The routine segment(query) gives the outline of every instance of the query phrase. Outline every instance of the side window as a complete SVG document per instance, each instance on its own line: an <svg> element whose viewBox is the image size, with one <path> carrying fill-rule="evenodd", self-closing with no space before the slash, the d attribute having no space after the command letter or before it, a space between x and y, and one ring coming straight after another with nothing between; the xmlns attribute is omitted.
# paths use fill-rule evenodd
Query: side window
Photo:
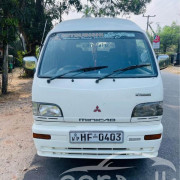
<svg viewBox="0 0 180 180"><path fill-rule="evenodd" d="M150 63L151 63L151 58L149 52L148 53L146 45L142 39L137 39L136 42L138 54L139 64Z"/></svg>

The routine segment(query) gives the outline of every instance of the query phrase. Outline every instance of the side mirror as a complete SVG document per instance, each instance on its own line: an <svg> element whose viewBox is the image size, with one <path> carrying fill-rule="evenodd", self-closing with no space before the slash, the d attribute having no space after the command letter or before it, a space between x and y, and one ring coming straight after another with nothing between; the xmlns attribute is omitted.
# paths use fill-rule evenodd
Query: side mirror
<svg viewBox="0 0 180 180"><path fill-rule="evenodd" d="M26 56L28 57L24 57L23 60L23 67L26 69L31 70L35 70L37 62L37 61L36 57L32 56Z"/></svg>

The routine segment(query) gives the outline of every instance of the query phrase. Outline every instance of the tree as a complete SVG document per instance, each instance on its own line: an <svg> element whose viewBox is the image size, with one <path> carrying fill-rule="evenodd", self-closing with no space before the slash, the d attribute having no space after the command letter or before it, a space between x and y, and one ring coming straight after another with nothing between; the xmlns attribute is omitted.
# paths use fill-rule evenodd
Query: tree
<svg viewBox="0 0 180 180"><path fill-rule="evenodd" d="M20 0L18 6L19 12L20 12L17 17L19 22L18 25L20 33L22 33L23 37L24 37L28 54L26 55L30 55L35 56L36 52L36 46L40 46L41 45L42 37L45 25L46 23L45 36L48 33L53 26L52 22L56 19L60 19L61 18L63 13L68 13L71 7L75 7L77 11L81 10L82 8L80 1L76 0L64 0L60 3L55 0Z"/></svg>
<svg viewBox="0 0 180 180"><path fill-rule="evenodd" d="M83 13L84 14L83 17L91 17L92 8L87 5L86 4L83 8L82 14Z"/></svg>
<svg viewBox="0 0 180 180"><path fill-rule="evenodd" d="M17 6L17 1L15 0L1 0L0 3L0 42L3 46L3 58L2 77L2 90L1 88L2 94L6 94L7 93L8 79L8 44L12 42L16 39L17 27L17 22L18 22L16 18L16 12L15 10Z"/></svg>
<svg viewBox="0 0 180 180"><path fill-rule="evenodd" d="M50 18L46 17L45 12L44 14L43 0L21 0L20 2L19 0L18 6L19 14L17 15L19 32L23 35L25 42L28 55L34 55L35 57L36 51L36 46L41 44L42 35L46 20L47 20L47 26L46 32L50 30L52 27L52 23Z"/></svg>
<svg viewBox="0 0 180 180"><path fill-rule="evenodd" d="M81 0L28 0L0 0L0 12L2 16L0 24L1 29L0 36L0 40L2 41L5 48L3 49L6 50L7 48L7 44L13 40L17 31L18 26L18 32L23 35L26 45L27 55L36 56L36 46L41 46L42 37L45 25L46 24L45 36L53 26L52 22L55 20L61 21L63 13L68 13L72 8L79 12L83 8ZM90 6L88 10L86 6L86 16L91 13L95 16L115 16L121 14L127 14L131 13L138 14L143 13L145 10L146 4L152 0L136 0L132 1L122 0L89 0ZM4 66L3 66L5 70L3 76L4 87L6 86L3 91L5 93L7 92L7 59L4 55Z"/></svg>
<svg viewBox="0 0 180 180"><path fill-rule="evenodd" d="M47 20L46 32L45 30L45 36L52 27L52 21L57 20L62 21L62 15L69 12L73 8L78 12L82 10L83 6L81 0L59 0L61 1L53 0L19 0L19 14L18 18L19 22L19 30L24 36L27 47L27 52L31 55L35 55L36 45L41 45L42 33ZM121 13L128 13L132 12L138 14L144 12L147 3L148 3L152 0L138 0L134 1L120 0L122 1L114 0L89 0L91 6L89 10L96 16L100 16L104 15L109 16L115 16ZM89 12L84 11L87 13Z"/></svg>
<svg viewBox="0 0 180 180"><path fill-rule="evenodd" d="M18 20L18 25L19 31L23 36L25 40L28 55L35 55L36 45L40 46L41 44L42 35L44 28L46 22L46 27L45 36L53 26L52 24L53 20L57 20L61 21L63 13L67 13L73 8L78 12L82 10L82 0L63 0L59 1L55 0L18 0L18 6L16 10L17 11L16 16ZM91 12L96 16L100 16L104 15L109 16L115 16L121 13L128 13L132 12L138 14L144 12L146 4L152 0L138 0L134 1L120 0L122 1L114 0L89 0L91 7Z"/></svg>
<svg viewBox="0 0 180 180"><path fill-rule="evenodd" d="M90 3L92 7L92 13L96 16L94 17L109 16L114 17L121 14L122 15L133 13L136 14L141 14L145 12L146 7L147 3L149 3L152 1L150 0L134 0L130 1L126 0L89 0Z"/></svg>
<svg viewBox="0 0 180 180"><path fill-rule="evenodd" d="M2 93L5 94L7 93L8 77L8 61L7 57L8 53L8 44L13 42L17 38L16 34L19 33L23 35L26 45L27 55L31 55L36 56L36 47L41 45L42 36L44 28L46 22L46 27L45 36L53 26L52 21L59 18L59 13L63 14L65 12L67 13L71 7L75 7L78 11L82 9L80 1L76 0L63 0L61 8L55 0L0 0L0 44L3 44L3 51L4 49L3 58L2 84Z"/></svg>
<svg viewBox="0 0 180 180"><path fill-rule="evenodd" d="M164 26L163 28L159 28L158 30L158 34L160 35L161 40L160 44L161 42L161 48L163 52L164 53L165 53L171 49L172 50L175 52L178 51L178 47L180 39L180 26L178 25L174 22L173 22L171 26Z"/></svg>

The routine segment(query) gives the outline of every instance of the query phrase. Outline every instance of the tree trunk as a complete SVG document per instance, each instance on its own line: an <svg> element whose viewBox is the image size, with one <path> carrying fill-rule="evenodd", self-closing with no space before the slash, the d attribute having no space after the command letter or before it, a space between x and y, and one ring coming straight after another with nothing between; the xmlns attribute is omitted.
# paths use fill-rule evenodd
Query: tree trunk
<svg viewBox="0 0 180 180"><path fill-rule="evenodd" d="M27 51L26 56L35 56L36 58L36 43L32 43L26 42L26 49Z"/></svg>
<svg viewBox="0 0 180 180"><path fill-rule="evenodd" d="M167 48L167 46L165 44L163 48L163 53L166 54Z"/></svg>
<svg viewBox="0 0 180 180"><path fill-rule="evenodd" d="M3 55L3 60L2 75L2 94L7 94L8 82L8 46L7 44L3 46L3 52L4 50Z"/></svg>

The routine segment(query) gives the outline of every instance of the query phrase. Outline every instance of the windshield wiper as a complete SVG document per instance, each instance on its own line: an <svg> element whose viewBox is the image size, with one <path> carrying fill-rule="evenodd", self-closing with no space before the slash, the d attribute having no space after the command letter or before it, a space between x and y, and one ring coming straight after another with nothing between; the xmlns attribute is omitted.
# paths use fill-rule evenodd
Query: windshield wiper
<svg viewBox="0 0 180 180"><path fill-rule="evenodd" d="M101 80L102 80L114 74L123 72L134 69L143 67L148 66L150 66L150 64L142 64L140 65L134 65L124 68L115 70L111 73L97 79L96 82L97 83Z"/></svg>
<svg viewBox="0 0 180 180"><path fill-rule="evenodd" d="M57 75L48 79L47 82L48 83L49 83L53 80L64 76L67 74L73 73L76 72L82 72L80 73L87 72L96 70L105 69L103 68L108 68L108 66L98 66L96 67L90 67L78 69L69 71L65 73Z"/></svg>

